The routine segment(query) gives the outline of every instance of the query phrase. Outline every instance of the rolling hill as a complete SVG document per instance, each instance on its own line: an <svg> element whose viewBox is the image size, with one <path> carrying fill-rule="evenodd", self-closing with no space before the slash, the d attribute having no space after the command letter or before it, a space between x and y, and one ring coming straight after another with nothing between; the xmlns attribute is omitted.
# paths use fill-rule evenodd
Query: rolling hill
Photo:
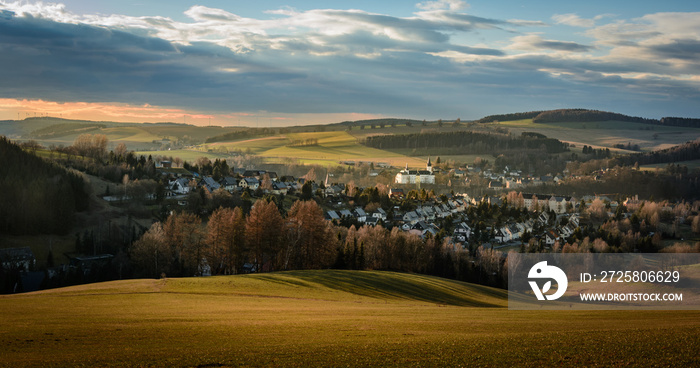
<svg viewBox="0 0 700 368"><path fill-rule="evenodd" d="M201 278L119 281L0 297L0 312L3 316L3 328L0 332L0 366L187 366L208 367L253 366L543 366L561 365L696 366L700 363L697 351L700 346L700 311L575 312L571 311L510 311L505 308L505 291L432 277L388 272L318 270Z"/></svg>
<svg viewBox="0 0 700 368"><path fill-rule="evenodd" d="M280 128L206 127L172 123L143 124L70 120L47 117L30 118L20 121L0 121L0 135L5 135L12 139L24 140L33 139L44 145L70 145L80 133L105 134L109 140L111 148L122 142L140 154L174 156L190 161L202 156L225 158L244 153L262 156L267 163L286 163L291 159L303 164L337 165L338 161L358 161L387 162L395 166L422 167L427 156L440 154L444 159L470 164L479 155L493 160L492 151L468 155L460 152L434 152L424 149L382 149L368 148L360 143L367 138L378 135L394 135L457 132L509 132L516 135L526 132L536 132L580 147L587 145L597 148L609 148L618 153L631 153L615 146L638 146L643 152L666 149L700 137L700 128L694 127L695 119L666 118L659 120L632 117L620 114L580 109L568 109L487 116L477 121L458 124L446 121L442 125L437 121L421 121L405 119L376 119L321 125ZM317 140L315 145L295 145L293 142L308 139Z"/></svg>

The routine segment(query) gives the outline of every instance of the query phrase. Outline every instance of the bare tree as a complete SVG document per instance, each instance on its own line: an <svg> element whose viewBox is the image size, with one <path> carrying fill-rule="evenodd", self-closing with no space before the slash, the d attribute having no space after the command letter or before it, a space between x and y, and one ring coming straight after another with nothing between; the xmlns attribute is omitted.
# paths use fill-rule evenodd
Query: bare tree
<svg viewBox="0 0 700 368"><path fill-rule="evenodd" d="M247 244L255 259L255 263L259 272L269 263L268 269L273 269L277 260L277 255L281 247L281 232L283 225L283 221L275 203L264 200L258 200L253 206L249 215L246 221L246 234Z"/></svg>
<svg viewBox="0 0 700 368"><path fill-rule="evenodd" d="M151 227L142 237L131 245L129 254L137 269L143 276L152 277L158 277L163 274L170 271L172 264L172 258L171 249L167 246L165 234L162 224L156 221Z"/></svg>

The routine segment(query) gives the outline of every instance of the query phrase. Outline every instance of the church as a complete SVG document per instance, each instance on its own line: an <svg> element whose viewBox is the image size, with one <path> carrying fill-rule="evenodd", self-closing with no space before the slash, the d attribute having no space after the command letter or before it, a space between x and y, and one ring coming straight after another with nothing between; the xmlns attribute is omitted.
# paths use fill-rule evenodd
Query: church
<svg viewBox="0 0 700 368"><path fill-rule="evenodd" d="M395 181L396 184L414 184L418 183L429 184L435 184L435 177L430 157L429 156L426 166L426 170L409 170L407 163L405 169L396 174Z"/></svg>

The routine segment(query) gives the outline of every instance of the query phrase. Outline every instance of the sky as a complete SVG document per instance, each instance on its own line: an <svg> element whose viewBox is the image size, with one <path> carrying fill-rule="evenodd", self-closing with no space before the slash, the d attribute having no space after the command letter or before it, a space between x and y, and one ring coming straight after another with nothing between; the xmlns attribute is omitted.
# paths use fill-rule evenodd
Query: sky
<svg viewBox="0 0 700 368"><path fill-rule="evenodd" d="M492 114L564 108L589 108L651 118L669 116L700 117L700 8L691 1L603 1L569 2L545 0L518 1L456 0L398 1L324 1L152 0L120 1L66 0L60 3L0 0L0 119L22 119L35 116L51 116L75 119L145 122L171 121L207 125L283 126L327 123L385 117L437 120L476 119Z"/></svg>

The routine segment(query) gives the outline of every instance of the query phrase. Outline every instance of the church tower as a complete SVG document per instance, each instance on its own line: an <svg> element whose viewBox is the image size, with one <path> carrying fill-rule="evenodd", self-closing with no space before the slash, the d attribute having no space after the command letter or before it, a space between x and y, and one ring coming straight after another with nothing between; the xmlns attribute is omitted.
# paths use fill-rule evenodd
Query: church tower
<svg viewBox="0 0 700 368"><path fill-rule="evenodd" d="M432 165L431 161L430 156L429 156L426 167L426 170L430 172L432 175L433 171Z"/></svg>

